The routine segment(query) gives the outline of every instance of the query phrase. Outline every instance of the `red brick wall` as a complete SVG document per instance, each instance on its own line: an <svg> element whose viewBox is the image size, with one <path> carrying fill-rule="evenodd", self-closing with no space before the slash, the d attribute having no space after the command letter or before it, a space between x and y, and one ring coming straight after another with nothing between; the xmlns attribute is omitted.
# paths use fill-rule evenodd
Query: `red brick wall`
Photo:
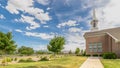
<svg viewBox="0 0 120 68"><path fill-rule="evenodd" d="M86 40L86 53L91 55L96 54L101 54L105 52L111 52L116 53L119 58L120 56L120 43L116 43L115 41L111 36L107 35L102 35L100 36L87 37ZM88 47L89 43L95 43L96 42L101 42L103 47L103 51L104 52L100 53L89 52L89 45Z"/></svg>
<svg viewBox="0 0 120 68"><path fill-rule="evenodd" d="M120 57L120 43L115 43L115 40L112 40L113 42L112 48L113 52L117 54L118 57Z"/></svg>
<svg viewBox="0 0 120 68"><path fill-rule="evenodd" d="M88 47L89 43L101 42L103 47L103 52L108 52L109 50L107 45L108 45L107 41L108 43L107 37L109 36L106 35L101 36L89 37L86 38L86 53L89 54L102 54L100 52L96 53L92 52L89 52L89 45Z"/></svg>

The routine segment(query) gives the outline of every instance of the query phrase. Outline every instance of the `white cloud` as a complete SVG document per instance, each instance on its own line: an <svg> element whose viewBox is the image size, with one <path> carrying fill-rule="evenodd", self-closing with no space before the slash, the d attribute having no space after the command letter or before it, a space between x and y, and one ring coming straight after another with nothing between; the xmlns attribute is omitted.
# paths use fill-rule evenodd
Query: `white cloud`
<svg viewBox="0 0 120 68"><path fill-rule="evenodd" d="M49 5L50 1L51 0L37 0L37 2L43 5Z"/></svg>
<svg viewBox="0 0 120 68"><path fill-rule="evenodd" d="M0 3L0 7L4 8L5 7L1 4Z"/></svg>
<svg viewBox="0 0 120 68"><path fill-rule="evenodd" d="M53 38L56 34L52 32L50 33L43 33L33 32L23 31L19 29L15 29L15 31L23 34L30 37L36 37L44 40L48 40Z"/></svg>
<svg viewBox="0 0 120 68"><path fill-rule="evenodd" d="M74 26L78 25L76 21L72 20L69 20L69 21L58 24L57 27L60 28L66 26Z"/></svg>
<svg viewBox="0 0 120 68"><path fill-rule="evenodd" d="M37 8L34 7L34 0L8 0L8 2L6 8L10 13L15 14L19 14L20 10L21 11L24 13L29 13L27 14L31 15L36 19L40 21L39 25L40 24L46 24L46 22L51 20L52 19L49 15L49 12L45 12L43 9ZM36 27L34 26L36 24L34 23L34 25L32 24L33 26L34 27L30 26L32 27L27 27L27 29L34 29L38 27L37 25ZM31 21L34 22L35 22L34 19L33 21L33 17ZM26 22L31 23L31 22L26 21ZM30 21L30 20L29 19L29 21Z"/></svg>
<svg viewBox="0 0 120 68"><path fill-rule="evenodd" d="M23 31L19 29L15 29L16 32L21 32L19 33L23 32Z"/></svg>
<svg viewBox="0 0 120 68"><path fill-rule="evenodd" d="M54 37L56 35L52 34L43 33L31 32L25 32L26 37L27 36L36 37L40 38L44 40L48 40Z"/></svg>
<svg viewBox="0 0 120 68"><path fill-rule="evenodd" d="M35 29L41 26L39 25L41 24L39 24L34 21L34 17L26 16L22 15L20 21L22 21L22 22L30 24L30 26L25 28L28 30Z"/></svg>
<svg viewBox="0 0 120 68"><path fill-rule="evenodd" d="M69 28L68 31L71 32L80 32L81 30L81 28L71 27L73 28Z"/></svg>
<svg viewBox="0 0 120 68"><path fill-rule="evenodd" d="M8 0L8 3L6 7L7 10L12 13L18 14L20 12L18 10L22 11L26 11L28 9L32 6L33 6L33 0Z"/></svg>
<svg viewBox="0 0 120 68"><path fill-rule="evenodd" d="M52 8L48 7L47 10L50 10Z"/></svg>
<svg viewBox="0 0 120 68"><path fill-rule="evenodd" d="M75 50L77 47L81 49L85 49L85 38L84 40L83 34L80 33L84 33L82 31L79 33L66 33L65 37L67 42L65 46L65 49L63 50L69 51L70 50L75 51Z"/></svg>
<svg viewBox="0 0 120 68"><path fill-rule="evenodd" d="M5 19L5 16L1 14L0 15L0 19Z"/></svg>
<svg viewBox="0 0 120 68"><path fill-rule="evenodd" d="M42 27L47 28L50 26L46 25Z"/></svg>

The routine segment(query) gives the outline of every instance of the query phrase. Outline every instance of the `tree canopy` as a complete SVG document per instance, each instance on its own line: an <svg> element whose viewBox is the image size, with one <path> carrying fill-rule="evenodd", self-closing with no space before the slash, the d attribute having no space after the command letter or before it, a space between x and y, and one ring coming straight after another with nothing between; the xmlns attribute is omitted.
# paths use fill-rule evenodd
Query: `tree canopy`
<svg viewBox="0 0 120 68"><path fill-rule="evenodd" d="M70 49L69 54L72 54L72 51Z"/></svg>
<svg viewBox="0 0 120 68"><path fill-rule="evenodd" d="M61 52L62 49L64 49L65 40L64 37L59 36L57 37L55 36L54 38L50 40L49 44L47 45L47 49L50 51L56 53L54 54Z"/></svg>
<svg viewBox="0 0 120 68"><path fill-rule="evenodd" d="M34 52L33 48L24 46L21 46L18 50L19 53L25 55L32 55Z"/></svg>
<svg viewBox="0 0 120 68"><path fill-rule="evenodd" d="M79 54L80 53L80 49L78 48L76 48L75 53L75 54Z"/></svg>
<svg viewBox="0 0 120 68"><path fill-rule="evenodd" d="M14 52L16 49L17 45L16 45L14 40L12 38L12 33L11 32L5 33L7 34L0 32L0 50L2 53L3 54L10 54L14 53Z"/></svg>

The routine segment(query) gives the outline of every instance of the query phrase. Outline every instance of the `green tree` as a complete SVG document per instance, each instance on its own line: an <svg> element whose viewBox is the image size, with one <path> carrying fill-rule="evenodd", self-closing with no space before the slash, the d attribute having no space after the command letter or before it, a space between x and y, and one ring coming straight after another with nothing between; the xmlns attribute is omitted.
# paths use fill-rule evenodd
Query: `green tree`
<svg viewBox="0 0 120 68"><path fill-rule="evenodd" d="M24 46L22 46L18 49L18 53L22 54L23 55L32 55L34 52L33 48Z"/></svg>
<svg viewBox="0 0 120 68"><path fill-rule="evenodd" d="M76 47L75 54L79 54L80 50L81 49L77 48Z"/></svg>
<svg viewBox="0 0 120 68"><path fill-rule="evenodd" d="M36 50L36 54L43 54L46 53L40 50L38 50L37 52Z"/></svg>
<svg viewBox="0 0 120 68"><path fill-rule="evenodd" d="M72 51L70 49L69 54L72 54Z"/></svg>
<svg viewBox="0 0 120 68"><path fill-rule="evenodd" d="M14 40L11 38L13 37L11 32L5 33L7 34L0 32L0 51L2 55L5 55L3 61L4 59L4 64L2 65L6 65L7 63L6 53L7 54L13 54L16 50L17 45L16 45Z"/></svg>
<svg viewBox="0 0 120 68"><path fill-rule="evenodd" d="M64 37L59 36L57 37L55 36L54 38L50 40L49 45L47 45L47 49L52 52L54 52L54 54L59 54L57 53L61 52L62 49L64 49L65 40Z"/></svg>
<svg viewBox="0 0 120 68"><path fill-rule="evenodd" d="M84 53L83 49L79 52L82 54Z"/></svg>
<svg viewBox="0 0 120 68"><path fill-rule="evenodd" d="M0 32L0 51L2 51L2 54L10 54L14 53L14 52L16 49L17 45L16 45L14 40L12 40L12 33L11 32L5 33L7 34Z"/></svg>

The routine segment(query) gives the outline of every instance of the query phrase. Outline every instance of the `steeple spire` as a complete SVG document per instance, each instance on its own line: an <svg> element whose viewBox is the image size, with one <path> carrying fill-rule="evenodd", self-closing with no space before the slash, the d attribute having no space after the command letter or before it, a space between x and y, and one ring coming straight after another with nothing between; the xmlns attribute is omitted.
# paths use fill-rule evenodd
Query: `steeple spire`
<svg viewBox="0 0 120 68"><path fill-rule="evenodd" d="M91 31L97 31L98 29L98 21L96 17L96 12L94 8L93 10L93 18L91 22Z"/></svg>
<svg viewBox="0 0 120 68"><path fill-rule="evenodd" d="M93 20L96 20L96 12L94 7L93 12Z"/></svg>

